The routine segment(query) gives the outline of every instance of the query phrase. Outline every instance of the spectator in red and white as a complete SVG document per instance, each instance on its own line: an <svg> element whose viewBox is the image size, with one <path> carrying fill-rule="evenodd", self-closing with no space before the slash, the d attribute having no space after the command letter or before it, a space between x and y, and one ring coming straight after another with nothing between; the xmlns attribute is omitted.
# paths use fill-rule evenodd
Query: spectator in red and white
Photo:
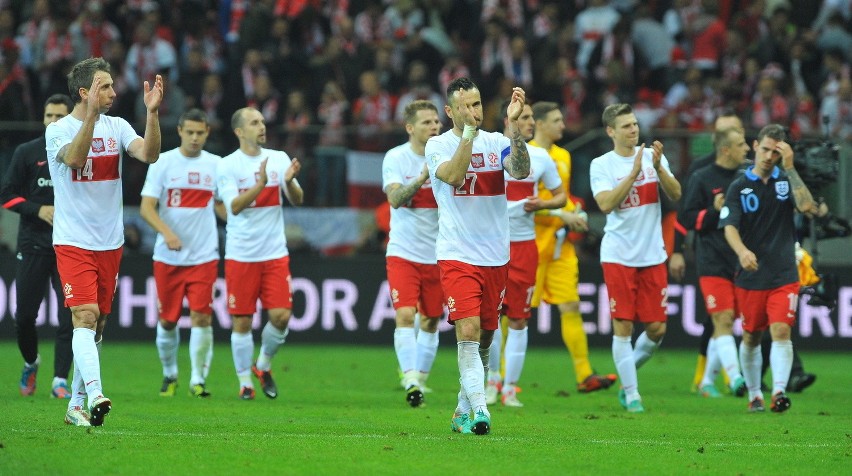
<svg viewBox="0 0 852 476"><path fill-rule="evenodd" d="M286 99L286 106L282 112L280 122L283 135L283 147L288 153L304 162L307 158L306 155L307 151L306 146L308 141L307 134L307 130L314 122L312 111L310 109L303 91L297 89L289 92Z"/></svg>
<svg viewBox="0 0 852 476"><path fill-rule="evenodd" d="M524 7L522 0L484 0L482 4L481 22L485 24L494 18L498 19L514 33L523 33L525 29Z"/></svg>
<svg viewBox="0 0 852 476"><path fill-rule="evenodd" d="M190 51L196 50L202 53L204 72L221 74L224 70L225 64L225 59L223 55L223 41L213 23L205 15L192 15L183 19L183 34L179 52L181 69L186 68L189 62Z"/></svg>
<svg viewBox="0 0 852 476"><path fill-rule="evenodd" d="M48 97L52 92L65 90L67 86L67 73L74 64L85 58L86 53L82 43L75 43L69 29L71 21L70 12L59 10L53 16L48 29L42 29L33 49L33 69L37 76L39 83L38 97Z"/></svg>
<svg viewBox="0 0 852 476"><path fill-rule="evenodd" d="M314 149L314 154L317 172L315 204L319 206L344 206L344 176L347 145L346 125L348 121L350 110L350 105L340 86L334 81L328 81L324 85L316 116L317 120L322 126L319 137L318 144Z"/></svg>
<svg viewBox="0 0 852 476"><path fill-rule="evenodd" d="M712 88L707 85L707 80L702 77L700 77L687 83L687 94L678 105L676 110L680 127L687 129L691 131L700 132L711 129L716 117L716 110L720 105L720 97Z"/></svg>
<svg viewBox="0 0 852 476"><path fill-rule="evenodd" d="M789 120L791 112L790 104L781 91L779 84L784 78L784 73L777 64L769 64L762 70L757 86L757 90L751 102L749 110L750 115L749 128L760 129L769 124L776 123L786 124Z"/></svg>
<svg viewBox="0 0 852 476"><path fill-rule="evenodd" d="M839 80L837 92L824 98L820 107L820 117L828 117L828 133L832 140L839 141L852 141L852 81L848 76Z"/></svg>
<svg viewBox="0 0 852 476"><path fill-rule="evenodd" d="M393 36L394 40L403 40L423 28L425 21L424 13L414 0L397 0L389 5L383 15L389 23Z"/></svg>
<svg viewBox="0 0 852 476"><path fill-rule="evenodd" d="M580 72L585 76L591 74L587 69L588 61L595 46L605 35L611 31L621 16L616 9L611 6L607 0L590 0L588 7L579 13L575 19L575 38L579 45L576 63Z"/></svg>
<svg viewBox="0 0 852 476"><path fill-rule="evenodd" d="M50 8L50 4L48 0L35 0L31 5L30 15L26 17L26 9L23 13L25 19L18 28L17 35L15 39L20 47L20 60L23 66L28 69L32 67L34 54L33 51L36 47L39 39L44 33L51 28Z"/></svg>
<svg viewBox="0 0 852 476"><path fill-rule="evenodd" d="M703 0L704 11L689 27L690 50L692 63L701 70L715 72L718 67L720 59L725 48L726 34L726 27L724 22L719 16L719 8L716 0Z"/></svg>
<svg viewBox="0 0 852 476"><path fill-rule="evenodd" d="M626 72L626 87L633 89L635 83L634 79L638 77L638 69L635 50L631 38L630 21L623 16L613 27L611 31L605 34L592 51L588 61L588 76L592 84L604 84L610 79L608 75L613 71L612 64L617 62L620 67L616 70Z"/></svg>
<svg viewBox="0 0 852 476"><path fill-rule="evenodd" d="M492 73L497 72L502 72L502 62L511 55L510 38L502 21L496 18L491 18L485 25L485 35L480 50L480 76L494 79Z"/></svg>
<svg viewBox="0 0 852 476"><path fill-rule="evenodd" d="M836 94L839 89L840 80L850 78L850 64L844 61L844 53L842 50L832 49L823 52L822 68L820 75L820 88L819 93L821 98Z"/></svg>
<svg viewBox="0 0 852 476"><path fill-rule="evenodd" d="M105 17L103 9L103 2L99 0L90 0L86 5L83 11L71 25L70 32L75 39L75 44L83 44L81 53L82 57L103 57L107 46L111 41L122 41L121 34L117 26Z"/></svg>
<svg viewBox="0 0 852 476"><path fill-rule="evenodd" d="M389 133L395 126L394 117L396 102L395 98L387 91L382 89L375 71L370 70L362 73L359 79L361 94L356 100L353 107L352 121L355 128L355 149L361 151L380 152L389 149L390 140Z"/></svg>
<svg viewBox="0 0 852 476"><path fill-rule="evenodd" d="M537 42L545 39L556 31L559 26L559 5L555 2L542 3L539 10L532 19L532 28L531 32L533 40Z"/></svg>
<svg viewBox="0 0 852 476"><path fill-rule="evenodd" d="M668 72L672 63L672 52L675 46L674 40L669 36L662 23L655 19L650 9L646 6L640 5L636 11L631 30L630 37L634 49L639 56L637 61L644 65L644 73L640 78L639 85L655 89L659 91L665 91L668 83Z"/></svg>
<svg viewBox="0 0 852 476"><path fill-rule="evenodd" d="M369 65L372 52L355 36L353 21L348 17L341 17L338 24L338 33L331 36L325 44L321 53L309 55L309 65L312 70L311 75L314 79L313 84L319 88L328 80L334 80L342 87L347 98L357 97L360 93L358 84L359 76Z"/></svg>
<svg viewBox="0 0 852 476"><path fill-rule="evenodd" d="M256 49L248 49L245 53L240 71L241 71L242 91L246 100L254 96L255 92L255 83L260 76L269 77L269 72L267 67L263 60L261 52Z"/></svg>
<svg viewBox="0 0 852 476"><path fill-rule="evenodd" d="M134 40L127 53L125 64L125 79L130 90L141 90L142 80L151 80L160 70L168 69L171 82L176 83L179 79L179 75L176 52L172 44L155 35L155 25L148 22L142 22L136 26L134 33Z"/></svg>
<svg viewBox="0 0 852 476"><path fill-rule="evenodd" d="M459 77L470 77L470 69L463 63L459 54L453 53L446 57L445 63L438 73L438 81L440 90L445 91L450 82Z"/></svg>
<svg viewBox="0 0 852 476"><path fill-rule="evenodd" d="M526 39L521 35L514 35L510 42L509 56L502 60L503 72L503 76L512 80L515 85L522 88L526 91L532 91L533 79L532 60L527 47Z"/></svg>
<svg viewBox="0 0 852 476"><path fill-rule="evenodd" d="M380 0L366 0L364 10L357 14L354 19L354 31L357 38L364 44L370 47L376 47L381 43L387 41L393 41L394 37L393 33L393 28L388 17L384 14Z"/></svg>
<svg viewBox="0 0 852 476"><path fill-rule="evenodd" d="M267 129L267 144L271 148L278 148L281 143L279 140L284 106L281 92L274 88L271 77L266 74L260 74L254 78L252 94L246 97L246 105L260 111Z"/></svg>
<svg viewBox="0 0 852 476"><path fill-rule="evenodd" d="M416 100L426 100L437 106L438 116L439 120L443 123L447 123L447 117L443 107L445 103L444 96L433 89L429 76L429 72L425 64L421 61L414 61L409 64L407 79L406 83L408 87L399 97L395 111L394 118L399 123L405 123L405 110L408 105Z"/></svg>

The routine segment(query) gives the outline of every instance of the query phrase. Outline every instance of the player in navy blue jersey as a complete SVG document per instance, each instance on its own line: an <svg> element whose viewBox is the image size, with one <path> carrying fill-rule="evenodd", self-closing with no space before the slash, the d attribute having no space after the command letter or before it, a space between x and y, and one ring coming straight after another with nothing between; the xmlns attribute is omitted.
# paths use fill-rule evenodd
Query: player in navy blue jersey
<svg viewBox="0 0 852 476"><path fill-rule="evenodd" d="M721 365L727 373L732 391L739 396L745 395L746 386L740 370L733 333L733 326L737 308L734 296L734 274L738 260L725 239L724 231L718 227L720 213L725 201L725 193L744 164L749 148L741 128L730 127L714 132L713 140L716 152L715 161L691 175L687 184L685 196L677 221L689 230L694 230L697 268L697 272L707 311L712 320L713 335L709 341L705 367L698 391L704 397L717 397L722 396L713 383Z"/></svg>
<svg viewBox="0 0 852 476"><path fill-rule="evenodd" d="M739 265L735 279L737 303L743 319L743 338L740 348L740 359L749 394L749 411L756 412L765 410L761 386L760 371L762 359L760 345L763 332L769 328L772 339L770 362L773 378L771 410L775 412L787 411L791 403L786 391L793 358L791 328L795 321L798 300L799 280L795 256L795 226L793 220L795 210L805 213L818 213L818 206L794 166L794 152L781 125L771 124L761 129L753 146L755 153L755 164L733 182L725 195L725 205L720 214L720 226L724 228L725 237L738 258Z"/></svg>

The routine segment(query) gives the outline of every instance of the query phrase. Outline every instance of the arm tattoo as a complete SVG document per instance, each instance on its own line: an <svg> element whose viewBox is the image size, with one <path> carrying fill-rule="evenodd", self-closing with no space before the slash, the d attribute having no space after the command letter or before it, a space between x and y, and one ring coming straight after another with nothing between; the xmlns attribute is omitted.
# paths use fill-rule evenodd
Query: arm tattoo
<svg viewBox="0 0 852 476"><path fill-rule="evenodd" d="M401 185L389 191L388 196L390 204L396 208L405 204L412 198L421 187L423 183L418 180L416 180L406 185Z"/></svg>
<svg viewBox="0 0 852 476"><path fill-rule="evenodd" d="M814 201L812 195L798 173L794 168L785 171L788 177L791 187L796 205L800 210L810 208Z"/></svg>
<svg viewBox="0 0 852 476"><path fill-rule="evenodd" d="M511 143L511 149L509 157L510 173L514 178L520 179L525 178L529 175L530 167L530 159L525 142L519 133L517 133L510 139Z"/></svg>

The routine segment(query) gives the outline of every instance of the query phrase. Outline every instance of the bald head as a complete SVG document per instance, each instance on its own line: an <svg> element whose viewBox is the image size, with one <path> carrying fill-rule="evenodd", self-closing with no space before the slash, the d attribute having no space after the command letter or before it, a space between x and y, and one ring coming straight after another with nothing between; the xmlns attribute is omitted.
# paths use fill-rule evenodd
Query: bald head
<svg viewBox="0 0 852 476"><path fill-rule="evenodd" d="M745 129L741 120L738 116L734 115L724 115L717 118L714 124L714 131L720 131L728 129L737 129L741 131Z"/></svg>

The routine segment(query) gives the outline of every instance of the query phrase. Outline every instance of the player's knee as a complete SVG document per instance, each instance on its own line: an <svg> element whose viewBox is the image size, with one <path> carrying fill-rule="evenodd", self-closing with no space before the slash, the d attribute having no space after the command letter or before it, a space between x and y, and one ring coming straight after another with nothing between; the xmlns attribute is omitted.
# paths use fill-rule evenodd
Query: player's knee
<svg viewBox="0 0 852 476"><path fill-rule="evenodd" d="M423 318L421 315L420 326L421 330L426 332L433 333L437 332L439 324L440 317L431 317Z"/></svg>
<svg viewBox="0 0 852 476"><path fill-rule="evenodd" d="M212 315L191 311L190 315L191 323L192 327L209 327L212 323Z"/></svg>
<svg viewBox="0 0 852 476"><path fill-rule="evenodd" d="M659 342L665 335L666 331L666 322L658 322L650 324L646 328L646 332L649 338L655 342Z"/></svg>
<svg viewBox="0 0 852 476"><path fill-rule="evenodd" d="M292 314L292 310L285 308L279 308L275 309L269 309L269 320L273 326L282 331L287 328L289 320Z"/></svg>
<svg viewBox="0 0 852 476"><path fill-rule="evenodd" d="M177 322L172 322L168 320L164 319L160 318L162 319L159 319L159 323L162 328L168 331L170 331L176 328L177 324Z"/></svg>
<svg viewBox="0 0 852 476"><path fill-rule="evenodd" d="M524 330L527 326L527 319L522 319L508 318L508 327L513 330Z"/></svg>
<svg viewBox="0 0 852 476"><path fill-rule="evenodd" d="M99 309L96 305L93 304L89 305L85 305L79 306L72 310L72 322L74 328L86 328L97 331L98 319L100 315Z"/></svg>
<svg viewBox="0 0 852 476"><path fill-rule="evenodd" d="M785 341L790 340L791 336L791 329L789 325L782 323L776 323L771 325L770 329L771 335L773 341Z"/></svg>
<svg viewBox="0 0 852 476"><path fill-rule="evenodd" d="M246 333L251 331L252 315L233 315L232 318L232 328L233 332L240 333Z"/></svg>
<svg viewBox="0 0 852 476"><path fill-rule="evenodd" d="M396 327L413 327L415 319L416 308L412 307L402 307L397 310L395 315ZM421 323L423 320L421 318Z"/></svg>

